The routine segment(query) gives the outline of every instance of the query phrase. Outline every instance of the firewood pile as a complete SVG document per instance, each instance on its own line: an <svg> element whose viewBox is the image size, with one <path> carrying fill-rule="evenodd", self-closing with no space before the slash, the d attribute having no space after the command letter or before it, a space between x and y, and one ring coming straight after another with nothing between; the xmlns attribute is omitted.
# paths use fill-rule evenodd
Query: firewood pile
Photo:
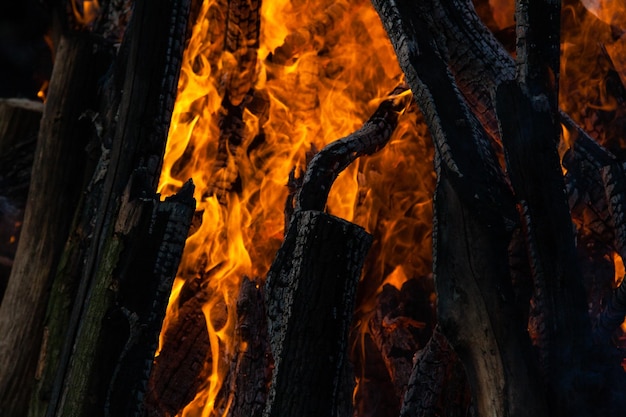
<svg viewBox="0 0 626 417"><path fill-rule="evenodd" d="M285 234L265 241L273 260L266 270L252 266L250 275L232 266L229 258L204 253L187 261L190 251L214 244L192 239L209 224L223 221L208 214L207 203L222 211L247 198L244 190L251 177L266 175L253 152L267 145L276 74L289 72L313 43L339 43L334 25L360 8L338 0L316 14L316 20L292 30L263 58L268 69L260 72L265 0L202 1L103 0L95 20L85 23L70 6L57 8L55 64L44 107L11 100L0 101L0 378L0 414L10 416L182 416L201 415L241 417L328 416L618 416L626 409L623 323L626 316L626 289L621 283L626 246L626 170L623 131L626 115L626 52L619 49L626 38L626 19L612 18L576 0L515 0L515 22L503 28L488 1L372 0L403 73L352 132L308 153L305 166L290 166L279 213ZM333 184L350 168L359 176L368 176L360 162L384 152L407 125L414 131L428 130L427 151L434 169L432 179L432 269L420 274L382 263L384 220L366 230L357 222L366 216L356 207L351 222L332 212ZM597 102L586 107L563 99L559 93L578 94L561 63L576 48L570 24L589 19L602 44L597 66L604 69L605 92L616 106L608 111ZM195 58L194 71L213 73L219 100L197 94L185 112L175 113L183 85L196 83L186 71L184 50L200 32L205 61ZM312 78L328 79L342 70L328 62L326 67L310 67L291 81L304 92L292 110L296 121L321 106ZM213 107L212 143L200 145L190 139L181 149L165 141L174 129L205 124L203 106ZM215 152L198 179L191 168L209 149ZM221 284L224 270L235 277L235 284ZM158 185L165 174L179 186ZM228 230L213 234L213 240L227 239ZM175 163L164 162L170 152L179 153ZM241 216L240 227L259 227ZM177 191L162 201L157 191ZM263 206L262 189L251 199ZM251 255L268 256L257 247Z"/></svg>

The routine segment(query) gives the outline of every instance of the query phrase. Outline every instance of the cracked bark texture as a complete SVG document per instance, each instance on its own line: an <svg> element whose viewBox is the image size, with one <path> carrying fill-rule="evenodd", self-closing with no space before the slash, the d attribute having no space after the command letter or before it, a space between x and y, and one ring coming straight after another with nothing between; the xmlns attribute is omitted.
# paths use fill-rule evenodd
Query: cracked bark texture
<svg viewBox="0 0 626 417"><path fill-rule="evenodd" d="M264 415L268 417L311 416L350 416L352 388L347 356L348 333L354 307L356 289L365 255L371 244L371 237L360 227L321 212L313 211L295 211L284 241L268 274L266 285L266 298L269 340L274 363L273 375Z"/></svg>

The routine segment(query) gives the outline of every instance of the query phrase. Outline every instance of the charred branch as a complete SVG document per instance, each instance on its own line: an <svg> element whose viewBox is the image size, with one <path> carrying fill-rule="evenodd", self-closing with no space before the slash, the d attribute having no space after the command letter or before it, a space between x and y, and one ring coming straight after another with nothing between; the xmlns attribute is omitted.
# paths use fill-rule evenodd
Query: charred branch
<svg viewBox="0 0 626 417"><path fill-rule="evenodd" d="M439 328L435 327L430 340L416 355L414 364L400 413L400 417L430 417L438 415L455 416L466 415L469 404L469 390L467 386L462 386L467 384L462 366L456 354ZM450 398L444 398L447 391Z"/></svg>
<svg viewBox="0 0 626 417"><path fill-rule="evenodd" d="M176 319L163 331L163 346L156 357L146 396L143 415L147 417L171 417L177 415L188 403L192 401L198 390L205 382L208 376L212 355L206 320L202 307L206 300L206 293L199 292L178 307Z"/></svg>
<svg viewBox="0 0 626 417"><path fill-rule="evenodd" d="M366 121L361 129L346 137L331 143L314 156L307 166L297 198L296 210L314 210L323 211L332 185L337 176L355 160L362 155L370 155L382 149L387 143L396 127L399 114L408 106L410 99L406 86L400 85L392 91L389 98L382 102L372 116Z"/></svg>

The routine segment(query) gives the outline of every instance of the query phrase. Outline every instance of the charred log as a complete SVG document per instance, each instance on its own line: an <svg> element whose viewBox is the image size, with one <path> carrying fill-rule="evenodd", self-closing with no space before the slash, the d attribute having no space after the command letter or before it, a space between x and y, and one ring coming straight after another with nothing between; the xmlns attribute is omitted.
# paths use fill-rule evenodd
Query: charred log
<svg viewBox="0 0 626 417"><path fill-rule="evenodd" d="M372 239L359 227L334 217L316 211L296 211L294 215L284 241L268 274L266 285L266 300L268 312L268 330L274 365L272 380L264 416L350 416L352 387L347 381L347 338L353 310L356 289L365 255Z"/></svg>
<svg viewBox="0 0 626 417"><path fill-rule="evenodd" d="M389 284L384 285L382 291L377 298L378 306L368 326L372 337L382 357L390 377L393 382L398 399L403 398L413 367L413 359L416 352L425 346L432 332L434 317L430 309L428 297L430 294L416 278L403 283L401 290Z"/></svg>
<svg viewBox="0 0 626 417"><path fill-rule="evenodd" d="M408 384L407 391L404 397L400 417L429 417L439 415L459 417L467 415L470 402L469 389L462 366L456 354L439 328L435 327L430 340L416 355L415 362Z"/></svg>
<svg viewBox="0 0 626 417"><path fill-rule="evenodd" d="M112 378L118 357L107 356L107 352L113 356L125 353L125 345L129 347L128 333L135 316L154 328L158 320L149 313L135 311L121 304L121 287L115 284L132 282L132 278L118 275L128 263L130 242L134 239L140 241L148 237L138 232L152 217L157 182L174 99L187 23L188 2L183 1L161 7L159 13L147 12L144 3L135 4L133 21L126 33L110 78L110 86L101 101L106 105L100 119L93 119L96 127L103 121L117 120L114 126L108 126L99 139L104 149L91 181L85 205L77 216L77 228L66 254L81 253L82 264L70 256L62 267L58 288L64 291L53 304L61 309L49 315L56 336L53 344L43 347L46 372L45 384L30 408L38 416L37 407L47 408L46 415L79 415L95 410L103 411L108 385L99 377ZM162 246L153 249L163 254L168 251L171 257L162 267L171 268L176 257L173 241L185 238L184 223L179 217L178 237L162 236ZM125 312L126 320L112 321L111 327L101 326L116 305ZM108 352L103 340L110 340L115 348ZM135 386L127 390L141 396L141 389ZM157 234L174 226L165 226L154 229ZM149 342L144 341L140 350L148 349ZM102 372L99 364L107 364L107 372ZM160 275L163 271L155 270L146 274ZM159 27L168 27L169 31L161 31ZM155 219L160 210L154 208ZM65 286L68 278L73 285Z"/></svg>
<svg viewBox="0 0 626 417"><path fill-rule="evenodd" d="M266 403L268 389L271 377L271 354L269 348L267 330L267 320L264 306L262 290L257 282L244 277L241 286L237 302L237 327L235 331L236 343L239 349L233 357L228 379L225 384L229 399L225 402L229 405L227 417L261 417Z"/></svg>
<svg viewBox="0 0 626 417"><path fill-rule="evenodd" d="M202 308L206 300L206 294L199 292L179 306L176 318L163 332L163 346L155 359L154 368L150 378L144 408L144 417L171 417L179 413L193 398L208 376L212 355L206 320Z"/></svg>

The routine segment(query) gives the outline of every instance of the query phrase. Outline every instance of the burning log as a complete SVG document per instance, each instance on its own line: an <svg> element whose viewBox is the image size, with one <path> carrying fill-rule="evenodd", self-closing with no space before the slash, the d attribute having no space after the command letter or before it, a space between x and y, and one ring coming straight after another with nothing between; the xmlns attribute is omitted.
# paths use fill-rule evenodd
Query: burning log
<svg viewBox="0 0 626 417"><path fill-rule="evenodd" d="M270 352L267 331L267 321L262 292L260 285L244 276L237 301L237 327L235 332L238 351L233 357L229 378L226 384L229 394L229 399L225 402L229 405L227 417L261 417L265 406L271 374Z"/></svg>
<svg viewBox="0 0 626 417"><path fill-rule="evenodd" d="M347 338L353 312L357 285L366 254L371 244L371 237L360 227L323 213L330 188L340 172L361 155L376 152L386 144L395 127L398 115L408 104L405 86L399 86L392 93L391 98L383 101L372 117L356 133L332 143L319 152L309 163L296 196L296 206L289 223L285 239L268 274L266 285L266 296L269 322L268 328L274 363L274 368L265 415L336 415L351 416L351 387L347 357ZM296 388L291 384L294 380L301 381Z"/></svg>
<svg viewBox="0 0 626 417"><path fill-rule="evenodd" d="M271 386L264 416L350 416L352 386L346 379L347 353L347 336L353 310L357 284L365 255L372 240L362 228L326 214L314 211L295 211L284 241L268 274L266 285L266 297L268 320L268 329L274 364Z"/></svg>
<svg viewBox="0 0 626 417"><path fill-rule="evenodd" d="M144 416L176 416L194 397L199 387L203 385L208 375L207 366L211 361L212 355L206 320L201 306L206 302L206 294L200 291L187 300L181 300L181 304L178 308L177 318L163 333L163 346L155 360L153 371L150 377L144 408Z"/></svg>

